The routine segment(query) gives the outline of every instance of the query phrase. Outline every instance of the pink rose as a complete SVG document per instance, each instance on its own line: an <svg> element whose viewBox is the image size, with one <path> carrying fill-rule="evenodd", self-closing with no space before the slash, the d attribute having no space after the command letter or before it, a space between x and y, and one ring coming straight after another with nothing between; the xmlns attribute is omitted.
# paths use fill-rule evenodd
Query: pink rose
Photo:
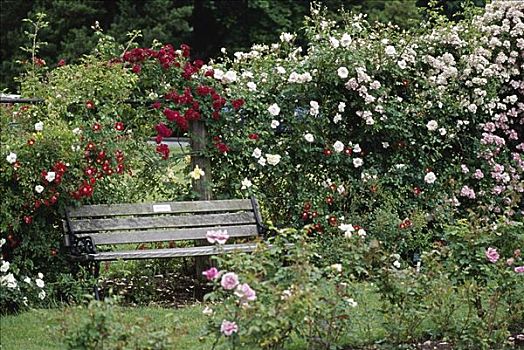
<svg viewBox="0 0 524 350"><path fill-rule="evenodd" d="M221 323L220 331L226 336L230 336L234 333L237 333L238 331L238 327L236 323L231 321L223 320L222 325Z"/></svg>
<svg viewBox="0 0 524 350"><path fill-rule="evenodd" d="M524 273L524 266L517 266L519 267L515 267L514 270L517 273Z"/></svg>
<svg viewBox="0 0 524 350"><path fill-rule="evenodd" d="M256 292L246 283L242 284L240 284L236 287L235 294L236 295L240 298L242 302L251 301L257 300L256 299Z"/></svg>
<svg viewBox="0 0 524 350"><path fill-rule="evenodd" d="M219 275L220 274L217 268L213 267L201 273L208 279L206 280L212 280L216 279Z"/></svg>
<svg viewBox="0 0 524 350"><path fill-rule="evenodd" d="M228 272L223 275L221 279L221 285L224 289L228 290L232 290L239 284L238 275L232 272Z"/></svg>
<svg viewBox="0 0 524 350"><path fill-rule="evenodd" d="M216 243L221 244L225 244L229 236L227 232L227 230L219 230L215 231L209 230L211 231L207 231L206 236L208 242L212 244Z"/></svg>
<svg viewBox="0 0 524 350"><path fill-rule="evenodd" d="M485 253L486 258L492 263L496 263L500 257L498 252L497 252L496 248L488 247L488 248Z"/></svg>

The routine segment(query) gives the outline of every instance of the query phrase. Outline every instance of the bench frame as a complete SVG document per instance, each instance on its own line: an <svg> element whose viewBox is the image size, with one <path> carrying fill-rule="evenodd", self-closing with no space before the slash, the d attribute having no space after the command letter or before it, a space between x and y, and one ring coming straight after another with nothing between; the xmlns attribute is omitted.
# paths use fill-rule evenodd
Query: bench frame
<svg viewBox="0 0 524 350"><path fill-rule="evenodd" d="M155 211L154 205L181 204L185 202L143 203L128 204L134 206L152 205L153 210L142 214L157 218L171 214L187 217L188 225L174 226L155 226L144 228L133 229L130 224L121 231L116 231L120 237L124 237L117 242L111 243L104 243L100 245L133 244L182 240L209 244L205 246L200 244L195 247L183 248L171 248L152 250L134 250L123 252L122 257L118 258L118 253L112 254L98 253L95 235L103 231L103 235L117 229L108 227L103 228L89 227L91 220L101 218L125 219L130 218L141 218L140 214L127 214L111 213L109 204L107 215L100 214L92 215L75 215L88 227L82 232L76 232L74 218L70 215L71 211L80 208L91 207L87 205L66 209L64 224L64 245L69 251L68 257L74 261L85 263L97 281L99 279L100 261L142 259L173 258L178 257L201 257L236 251L250 252L255 249L257 243L237 244L228 244L218 247L208 243L202 235L203 231L218 230L228 227L232 228L236 225L251 232L245 225L255 225L256 232L247 234L240 232L237 237L260 237L264 239L268 231L267 227L263 224L259 206L255 196L241 201L245 209L233 208L227 208L227 202L237 200L218 200L187 202L187 204L206 202L209 208L205 210ZM250 217L249 223L234 222L219 224L189 223L192 216L197 215L201 218L221 212L226 219L230 213L231 217L241 215ZM159 229L163 239L147 240L147 229ZM134 230L142 230L143 235L128 241L124 239L126 232L132 234ZM95 298L99 299L98 288L95 282L94 290ZM185 234L183 238L177 237L186 230L193 230ZM213 202L217 202L217 209L213 211ZM250 204L250 209L247 209L247 200ZM223 207L218 208L219 201ZM190 237L195 234L199 237ZM201 271L196 271L198 276Z"/></svg>

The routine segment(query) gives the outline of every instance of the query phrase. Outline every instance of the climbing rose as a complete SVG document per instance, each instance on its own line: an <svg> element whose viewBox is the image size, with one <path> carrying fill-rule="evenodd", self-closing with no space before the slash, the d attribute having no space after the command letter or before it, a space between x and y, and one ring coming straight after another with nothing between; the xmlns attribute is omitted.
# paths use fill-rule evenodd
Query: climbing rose
<svg viewBox="0 0 524 350"><path fill-rule="evenodd" d="M201 273L208 279L206 280L213 280L217 278L218 278L219 274L220 274L217 268L213 267Z"/></svg>
<svg viewBox="0 0 524 350"><path fill-rule="evenodd" d="M496 248L489 247L486 251L485 254L486 258L492 263L496 263L500 257L498 252L497 252Z"/></svg>
<svg viewBox="0 0 524 350"><path fill-rule="evenodd" d="M221 279L221 285L224 289L228 290L232 290L233 289L237 286L239 282L237 274L236 274L232 272L228 272L223 275Z"/></svg>
<svg viewBox="0 0 524 350"><path fill-rule="evenodd" d="M234 333L237 333L238 331L238 327L236 323L231 321L223 320L220 330L225 336L230 336Z"/></svg>
<svg viewBox="0 0 524 350"><path fill-rule="evenodd" d="M252 301L256 300L256 292L246 283L242 284L240 284L236 287L235 294L236 295L240 298L242 302Z"/></svg>

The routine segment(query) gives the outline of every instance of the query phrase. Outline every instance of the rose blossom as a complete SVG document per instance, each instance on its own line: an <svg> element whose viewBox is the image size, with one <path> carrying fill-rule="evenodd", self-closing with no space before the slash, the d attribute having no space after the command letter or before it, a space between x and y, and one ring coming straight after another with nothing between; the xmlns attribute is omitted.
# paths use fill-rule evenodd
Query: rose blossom
<svg viewBox="0 0 524 350"><path fill-rule="evenodd" d="M342 152L344 149L344 144L342 142L338 141L336 141L333 146L335 151L338 153Z"/></svg>
<svg viewBox="0 0 524 350"><path fill-rule="evenodd" d="M488 248L485 253L486 258L492 263L496 263L500 257L498 252L497 252L496 248L488 247Z"/></svg>
<svg viewBox="0 0 524 350"><path fill-rule="evenodd" d="M514 270L517 273L524 273L524 266L517 266L519 267L515 267Z"/></svg>
<svg viewBox="0 0 524 350"><path fill-rule="evenodd" d="M46 176L45 175L45 179L49 182L52 182L56 177L56 173L54 172L48 172Z"/></svg>
<svg viewBox="0 0 524 350"><path fill-rule="evenodd" d="M42 131L43 129L43 122L39 121L40 122L35 123L34 127L35 129L35 131Z"/></svg>
<svg viewBox="0 0 524 350"><path fill-rule="evenodd" d="M314 142L314 136L310 133L306 133L304 136L304 138L307 142L311 143Z"/></svg>
<svg viewBox="0 0 524 350"><path fill-rule="evenodd" d="M228 272L223 275L221 279L221 285L224 289L228 290L232 290L239 284L238 275L232 272Z"/></svg>
<svg viewBox="0 0 524 350"><path fill-rule="evenodd" d="M220 274L217 268L213 267L201 273L208 279L206 280L213 280L217 278Z"/></svg>
<svg viewBox="0 0 524 350"><path fill-rule="evenodd" d="M226 336L230 336L234 333L237 333L238 331L238 327L236 323L231 321L223 320L222 325L221 323L220 331Z"/></svg>
<svg viewBox="0 0 524 350"><path fill-rule="evenodd" d="M246 283L242 284L240 284L236 287L235 294L236 295L240 298L242 302L251 301L257 300L256 299L256 292Z"/></svg>
<svg viewBox="0 0 524 350"><path fill-rule="evenodd" d="M281 156L277 154L266 154L267 163L271 165L275 166L280 162L281 158Z"/></svg>
<svg viewBox="0 0 524 350"><path fill-rule="evenodd" d="M6 159L8 163L13 164L15 163L17 159L17 155L15 153L11 152L7 155Z"/></svg>
<svg viewBox="0 0 524 350"><path fill-rule="evenodd" d="M354 158L353 160L353 164L355 168L357 168L363 165L363 160L360 158Z"/></svg>
<svg viewBox="0 0 524 350"><path fill-rule="evenodd" d="M433 172L429 172L425 175L424 180L426 183L431 184L435 182L436 180L436 176Z"/></svg>
<svg viewBox="0 0 524 350"><path fill-rule="evenodd" d="M268 111L272 116L276 116L279 115L280 111L280 107L275 103L268 107Z"/></svg>
<svg viewBox="0 0 524 350"><path fill-rule="evenodd" d="M348 69L345 67L339 67L337 71L338 76L342 79L346 79L348 77L349 73Z"/></svg>
<svg viewBox="0 0 524 350"><path fill-rule="evenodd" d="M212 244L216 243L221 244L225 244L225 243L229 237L227 230L219 230L215 231L211 230L206 232L206 237L208 241L208 242Z"/></svg>
<svg viewBox="0 0 524 350"><path fill-rule="evenodd" d="M426 126L429 131L433 131L437 130L438 126L438 125L437 121L433 120L429 121L426 125Z"/></svg>

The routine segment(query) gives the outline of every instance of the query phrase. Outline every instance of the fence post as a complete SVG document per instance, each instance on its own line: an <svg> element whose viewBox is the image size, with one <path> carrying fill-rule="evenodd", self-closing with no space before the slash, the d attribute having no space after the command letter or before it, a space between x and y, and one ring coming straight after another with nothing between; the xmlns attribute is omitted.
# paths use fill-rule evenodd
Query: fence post
<svg viewBox="0 0 524 350"><path fill-rule="evenodd" d="M198 194L198 200L208 200L212 199L211 186L211 173L210 160L202 154L206 150L207 139L207 132L204 121L199 120L190 122L190 133L192 153L191 160L191 171L197 166L204 171L204 175L198 180L192 179L193 190ZM195 290L195 296L198 300L203 298L203 291L204 279L202 272L210 266L211 262L210 257L195 257L195 262L196 278L197 284ZM206 241L200 240L202 241L195 241L195 245L206 245Z"/></svg>

